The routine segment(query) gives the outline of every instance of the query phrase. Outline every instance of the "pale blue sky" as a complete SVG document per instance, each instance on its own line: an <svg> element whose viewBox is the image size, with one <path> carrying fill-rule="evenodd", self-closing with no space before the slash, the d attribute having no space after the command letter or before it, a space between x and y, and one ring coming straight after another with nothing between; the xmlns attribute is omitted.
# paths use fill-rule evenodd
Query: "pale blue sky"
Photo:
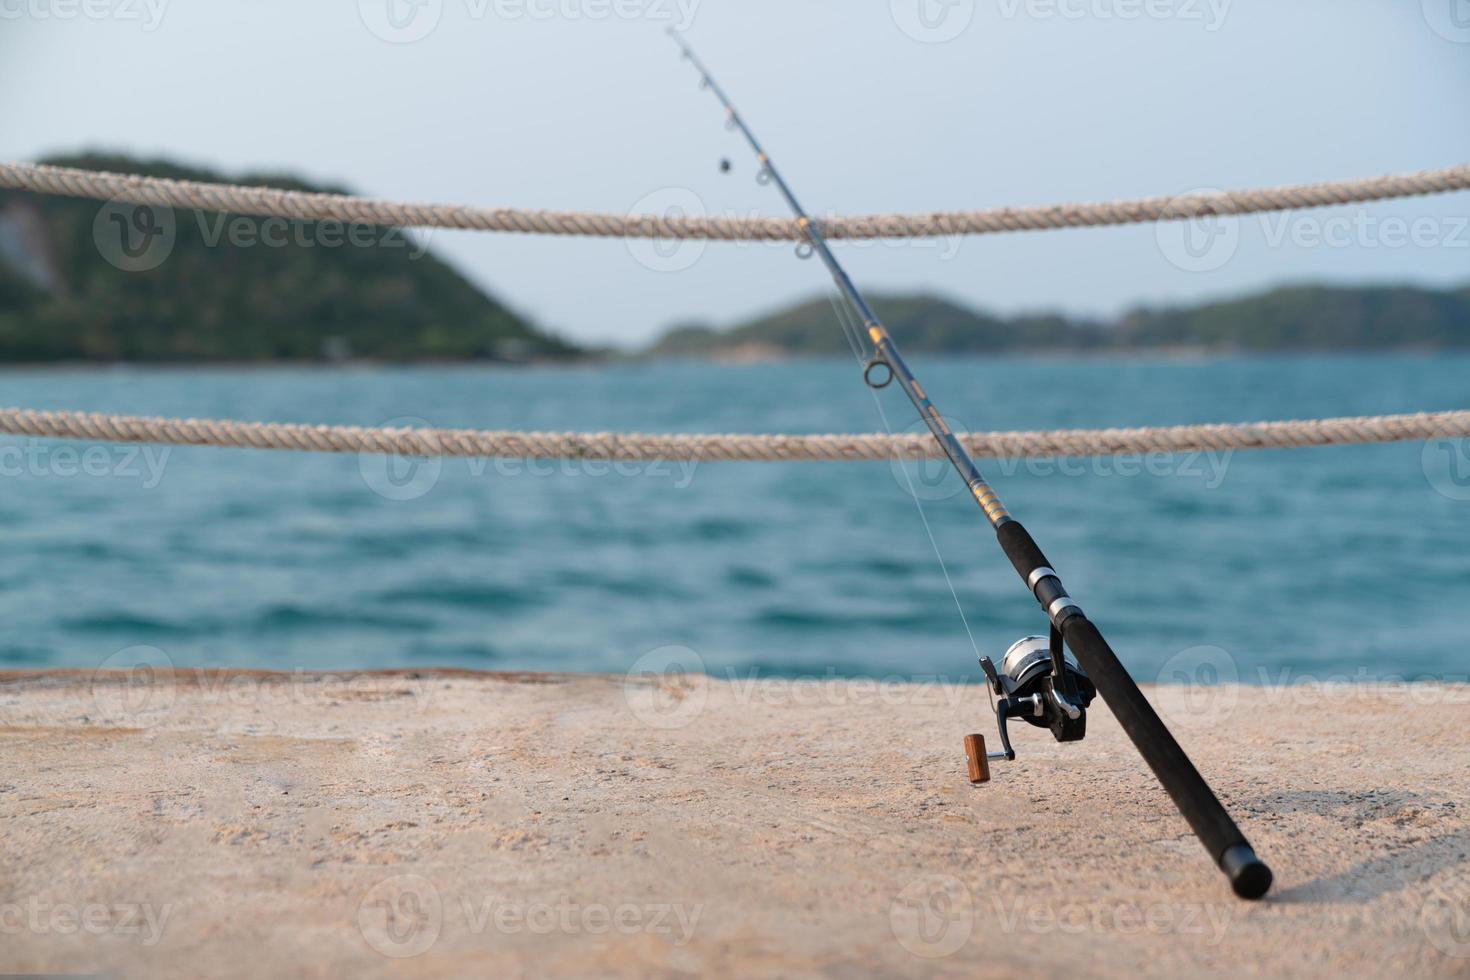
<svg viewBox="0 0 1470 980"><path fill-rule="evenodd" d="M385 0L0 0L0 158L17 159L93 147L163 155L227 170L287 170L377 196L495 205L627 211L643 200L695 199L710 212L782 214L776 195L753 181L754 167L662 30L681 22L813 212L907 211L1089 200L1371 175L1470 162L1470 0L947 0L926 0L930 27L915 17L916 0L423 0L420 9L392 0L406 32L432 28L418 41L394 43ZM1133 303L1231 294L1287 280L1462 282L1470 280L1470 194L1323 212L1285 225L1247 218L1231 253L1211 255L1203 272L1179 268L1154 227L987 237L933 245L844 247L855 278L868 290L937 290L998 311L1049 308L1106 315ZM650 270L623 242L434 232L433 250L543 324L585 341L639 343L679 318L727 322L813 294L826 285L817 265L797 262L787 247L713 244L676 272ZM735 162L732 175L717 172L721 155Z"/></svg>

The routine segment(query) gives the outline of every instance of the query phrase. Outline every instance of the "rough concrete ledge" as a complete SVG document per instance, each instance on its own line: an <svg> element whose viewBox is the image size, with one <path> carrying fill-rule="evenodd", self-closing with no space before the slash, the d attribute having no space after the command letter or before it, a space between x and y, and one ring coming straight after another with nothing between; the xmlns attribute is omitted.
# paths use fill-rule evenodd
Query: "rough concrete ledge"
<svg viewBox="0 0 1470 980"><path fill-rule="evenodd" d="M0 972L276 976L879 976L1149 975L1470 976L1470 687L1359 684L1306 688L1158 688L1148 692L1278 876L1268 902L1237 902L1105 710L1094 711L1086 742L1057 746L1041 729L1020 729L1018 763L998 765L991 784L968 785L961 736L993 732L982 687L840 682L629 681L614 677L405 671L355 675L169 671L150 673L37 672L0 674Z"/></svg>

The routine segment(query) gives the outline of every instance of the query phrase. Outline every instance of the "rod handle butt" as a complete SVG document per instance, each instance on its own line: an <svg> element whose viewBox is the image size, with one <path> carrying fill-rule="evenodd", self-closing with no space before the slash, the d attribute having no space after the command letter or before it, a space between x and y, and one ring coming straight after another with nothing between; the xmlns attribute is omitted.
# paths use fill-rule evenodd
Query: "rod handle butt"
<svg viewBox="0 0 1470 980"><path fill-rule="evenodd" d="M1272 884L1273 875L1268 866L1257 857L1250 845L1242 843L1229 847L1221 857L1220 866L1229 879L1235 894L1241 898L1255 900L1264 896Z"/></svg>

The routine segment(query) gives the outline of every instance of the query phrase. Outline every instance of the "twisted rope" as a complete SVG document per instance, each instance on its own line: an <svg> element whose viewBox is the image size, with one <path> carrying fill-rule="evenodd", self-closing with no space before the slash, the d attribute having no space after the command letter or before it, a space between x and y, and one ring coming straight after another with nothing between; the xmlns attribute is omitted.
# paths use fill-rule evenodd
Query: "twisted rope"
<svg viewBox="0 0 1470 980"><path fill-rule="evenodd" d="M516 432L455 429L370 428L120 416L103 414L0 409L0 433L19 435L112 442L419 456L666 461L850 461L941 457L941 449L929 434L779 435L680 435ZM959 437L973 455L983 458L1063 457L1322 446L1470 437L1470 411L1293 421L1144 428L971 433Z"/></svg>
<svg viewBox="0 0 1470 980"><path fill-rule="evenodd" d="M0 162L0 188L149 205L305 220L324 220L398 227L424 227L560 235L730 240L801 240L803 236L795 219L633 215L397 202L335 194L186 181L40 165ZM1470 164L1441 169L1363 179L1180 196L1163 196L1113 202L912 214L884 214L828 218L817 221L822 234L831 239L897 238L977 234L1125 224L1321 207L1450 192L1470 189Z"/></svg>

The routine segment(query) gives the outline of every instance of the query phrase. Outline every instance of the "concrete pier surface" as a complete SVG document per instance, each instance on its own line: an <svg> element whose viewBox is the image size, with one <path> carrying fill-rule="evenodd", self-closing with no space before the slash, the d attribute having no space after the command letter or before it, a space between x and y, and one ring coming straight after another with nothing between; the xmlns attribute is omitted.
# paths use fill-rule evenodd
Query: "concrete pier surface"
<svg viewBox="0 0 1470 980"><path fill-rule="evenodd" d="M286 675L161 669L126 673L44 672L0 674L0 972L138 976L967 976L1470 976L1470 689L1456 685L1152 688L1147 692L1278 877L1268 901L1238 901L1099 701L1085 742L1058 746L1043 729L1016 727L1017 763L996 763L990 784L968 784L962 736L995 733L983 687L932 683L792 682L444 672Z"/></svg>

